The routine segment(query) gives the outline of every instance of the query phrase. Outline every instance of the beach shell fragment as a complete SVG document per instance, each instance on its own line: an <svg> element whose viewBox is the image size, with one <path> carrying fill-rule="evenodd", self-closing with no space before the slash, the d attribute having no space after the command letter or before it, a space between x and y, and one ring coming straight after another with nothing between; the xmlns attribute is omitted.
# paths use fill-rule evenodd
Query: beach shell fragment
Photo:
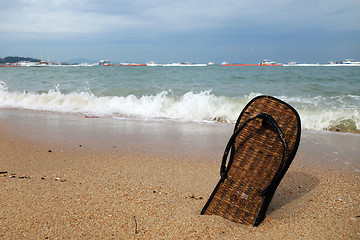
<svg viewBox="0 0 360 240"><path fill-rule="evenodd" d="M66 180L67 179L62 179L58 177L54 178L56 181L65 182Z"/></svg>
<svg viewBox="0 0 360 240"><path fill-rule="evenodd" d="M26 175L22 175L24 176L19 176L20 179L30 179L32 178Z"/></svg>

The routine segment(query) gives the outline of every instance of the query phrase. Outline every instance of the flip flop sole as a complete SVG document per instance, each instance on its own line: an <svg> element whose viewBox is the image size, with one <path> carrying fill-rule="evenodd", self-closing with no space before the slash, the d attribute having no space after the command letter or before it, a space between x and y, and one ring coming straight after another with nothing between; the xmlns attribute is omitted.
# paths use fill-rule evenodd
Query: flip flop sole
<svg viewBox="0 0 360 240"><path fill-rule="evenodd" d="M297 151L300 139L301 131L301 127L300 118L296 110L286 103L280 100L270 96L259 96L250 101L246 106L240 115L234 129L234 134L228 143L231 145L230 157L226 167L224 167L227 156L227 152L225 151L222 167L221 178L203 209L201 214L213 214L218 215L235 222L254 225L255 226L259 225L264 218L269 205L277 187L290 165ZM265 115L272 119L271 121L264 117L257 117ZM274 120L274 125L268 124Z"/></svg>

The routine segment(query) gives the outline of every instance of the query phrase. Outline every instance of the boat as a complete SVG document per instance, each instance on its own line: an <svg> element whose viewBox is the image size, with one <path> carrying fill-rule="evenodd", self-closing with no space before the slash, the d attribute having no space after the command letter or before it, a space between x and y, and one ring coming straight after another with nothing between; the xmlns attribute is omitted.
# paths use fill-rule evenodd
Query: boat
<svg viewBox="0 0 360 240"><path fill-rule="evenodd" d="M36 62L35 64L28 65L28 67L46 67L51 65L47 62L42 60L40 62Z"/></svg>
<svg viewBox="0 0 360 240"><path fill-rule="evenodd" d="M122 63L118 65L116 66L147 66L147 64L137 63Z"/></svg>
<svg viewBox="0 0 360 240"><path fill-rule="evenodd" d="M249 64L235 63L230 63L232 64L225 62L224 62L220 65L225 66L259 66L259 64Z"/></svg>
<svg viewBox="0 0 360 240"><path fill-rule="evenodd" d="M287 67L293 67L291 66L300 67L311 67L322 66L325 64L316 63L312 64L304 63L291 62L287 64L283 64L282 66Z"/></svg>
<svg viewBox="0 0 360 240"><path fill-rule="evenodd" d="M94 64L84 63L80 63L78 64L73 64L69 66L94 66ZM63 66L65 65L60 65Z"/></svg>
<svg viewBox="0 0 360 240"><path fill-rule="evenodd" d="M223 61L222 66L283 66L283 64L274 62L269 60L263 60L261 63L257 64L238 63L230 63L224 62Z"/></svg>
<svg viewBox="0 0 360 240"><path fill-rule="evenodd" d="M356 61L352 59L347 59L340 64L350 65L359 66L360 66L360 62L358 61Z"/></svg>
<svg viewBox="0 0 360 240"><path fill-rule="evenodd" d="M352 59L346 59L346 60L342 62L338 62L330 61L329 62L325 64L317 63L312 64L304 63L291 62L287 64L283 64L283 66L289 67L287 66L305 67L337 67L356 66L360 66L360 62L356 61Z"/></svg>
<svg viewBox="0 0 360 240"><path fill-rule="evenodd" d="M163 64L163 66L170 67L180 67L184 66L189 67L203 67L208 65L206 64L199 64L186 62L184 63L173 63Z"/></svg>
<svg viewBox="0 0 360 240"><path fill-rule="evenodd" d="M356 61L352 59L346 59L345 61L339 62L335 62L335 63L331 61L326 64L326 66L360 66L360 62L358 61Z"/></svg>
<svg viewBox="0 0 360 240"><path fill-rule="evenodd" d="M156 66L163 66L163 64L159 64L154 62L155 61L151 61L150 63L149 61L146 65L151 67Z"/></svg>
<svg viewBox="0 0 360 240"><path fill-rule="evenodd" d="M7 64L3 65L0 65L0 67L23 67L21 65L13 64Z"/></svg>
<svg viewBox="0 0 360 240"><path fill-rule="evenodd" d="M283 64L274 62L275 61L268 60L264 60L260 63L258 64L261 66L283 66Z"/></svg>
<svg viewBox="0 0 360 240"><path fill-rule="evenodd" d="M127 63L113 64L108 60L102 60L97 64L100 66L147 66L147 64L137 63Z"/></svg>
<svg viewBox="0 0 360 240"><path fill-rule="evenodd" d="M100 60L98 64L100 66L107 66L111 65L111 64L109 60Z"/></svg>
<svg viewBox="0 0 360 240"><path fill-rule="evenodd" d="M25 61L21 61L17 63L18 65L24 67L28 67L32 66L40 64L38 63L40 62L35 62Z"/></svg>
<svg viewBox="0 0 360 240"><path fill-rule="evenodd" d="M287 65L287 66L291 66L298 65L298 62L296 61L290 61L292 62L288 62L288 64L284 64L284 66Z"/></svg>
<svg viewBox="0 0 360 240"><path fill-rule="evenodd" d="M51 65L50 62L49 57L49 53L47 53L48 57L47 55L48 61L43 60L43 53L41 48L41 58L40 62L36 62L35 64L27 65L30 67L43 67Z"/></svg>

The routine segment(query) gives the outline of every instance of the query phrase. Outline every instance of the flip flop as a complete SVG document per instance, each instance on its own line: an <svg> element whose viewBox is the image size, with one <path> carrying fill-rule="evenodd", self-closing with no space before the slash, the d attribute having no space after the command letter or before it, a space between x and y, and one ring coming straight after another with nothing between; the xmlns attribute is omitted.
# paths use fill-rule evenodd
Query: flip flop
<svg viewBox="0 0 360 240"><path fill-rule="evenodd" d="M270 96L258 96L250 101L241 113L235 126L234 132L227 145L224 153L220 170L220 174L221 178L201 212L201 214L213 215L218 215L235 222L257 226L262 222L276 189L295 156L299 145L301 132L301 124L299 116L295 109L288 104L280 100ZM227 160L230 152L229 160Z"/></svg>

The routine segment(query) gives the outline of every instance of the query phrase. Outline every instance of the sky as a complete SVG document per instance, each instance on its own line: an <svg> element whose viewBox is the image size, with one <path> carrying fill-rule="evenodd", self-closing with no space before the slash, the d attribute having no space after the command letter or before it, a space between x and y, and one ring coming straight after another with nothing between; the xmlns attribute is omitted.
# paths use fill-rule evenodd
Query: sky
<svg viewBox="0 0 360 240"><path fill-rule="evenodd" d="M144 62L154 61L159 63L176 62L191 62L202 63L213 62L220 63L224 61L232 63L257 63L265 59L283 63L294 61L301 63L325 63L329 61L340 61L350 58L360 61L360 0L187 0L178 1L162 0L34 0L0 0L0 57L11 56L31 57L40 59L42 53L45 60L48 55L51 61L68 61L79 58L95 61L106 59L114 63L121 62Z"/></svg>

